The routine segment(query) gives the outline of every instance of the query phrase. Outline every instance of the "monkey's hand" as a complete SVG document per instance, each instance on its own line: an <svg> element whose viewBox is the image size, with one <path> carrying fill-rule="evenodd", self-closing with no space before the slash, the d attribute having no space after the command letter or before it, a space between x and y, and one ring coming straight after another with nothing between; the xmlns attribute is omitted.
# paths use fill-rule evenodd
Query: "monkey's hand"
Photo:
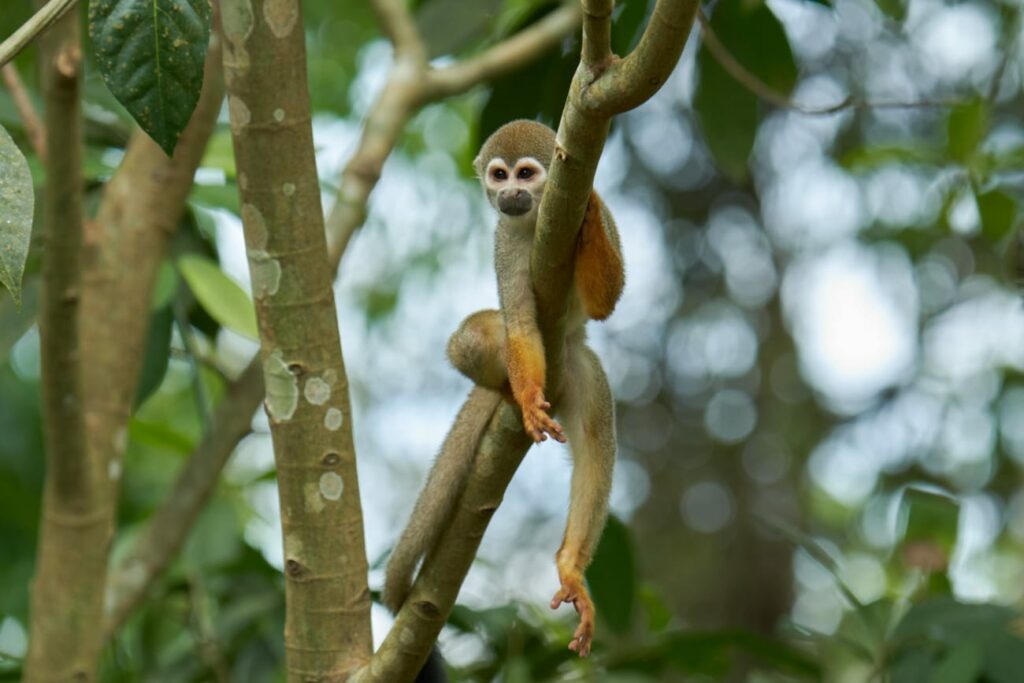
<svg viewBox="0 0 1024 683"><path fill-rule="evenodd" d="M576 571L571 574L561 577L561 587L552 599L550 606L554 610L563 603L571 603L577 611L580 621L568 648L577 653L582 657L586 657L590 652L594 632L595 610L592 600L583 582L582 576Z"/></svg>
<svg viewBox="0 0 1024 683"><path fill-rule="evenodd" d="M551 408L550 403L546 401L542 391L538 389L528 395L521 405L523 422L525 430L537 444L546 440L549 435L557 441L564 443L566 439L561 425L551 417L547 411Z"/></svg>

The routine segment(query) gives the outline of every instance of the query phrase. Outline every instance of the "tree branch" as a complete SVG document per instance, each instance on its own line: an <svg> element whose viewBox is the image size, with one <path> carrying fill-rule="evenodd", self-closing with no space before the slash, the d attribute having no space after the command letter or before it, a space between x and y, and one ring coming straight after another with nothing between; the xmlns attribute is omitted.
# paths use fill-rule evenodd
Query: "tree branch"
<svg viewBox="0 0 1024 683"><path fill-rule="evenodd" d="M862 102L850 95L836 104L820 107L809 107L796 102L784 94L777 91L753 74L729 51L716 34L703 10L699 10L697 16L701 29L702 40L713 57L732 78L758 98L774 106L809 116L830 115L849 109L880 109L942 107L955 107L965 102L955 100L892 101Z"/></svg>
<svg viewBox="0 0 1024 683"><path fill-rule="evenodd" d="M585 64L603 67L608 65L612 57L610 42L611 34L611 21L614 4L614 0L581 0L583 11L583 40L581 61Z"/></svg>
<svg viewBox="0 0 1024 683"><path fill-rule="evenodd" d="M60 19L74 6L77 0L50 0L41 8L26 22L0 44L0 66L4 65L16 56L25 46Z"/></svg>
<svg viewBox="0 0 1024 683"><path fill-rule="evenodd" d="M567 4L550 13L536 23L476 56L441 69L429 69L425 75L423 99L432 101L462 93L478 84L489 81L527 64L554 47L579 25L581 16L580 7L575 4Z"/></svg>
<svg viewBox="0 0 1024 683"><path fill-rule="evenodd" d="M580 105L582 109L607 117L635 108L651 97L667 80L678 60L681 48L690 32L699 2L695 0L676 0L669 2L658 0L648 24L635 49L625 58L612 64L605 73L593 68L601 64L590 64L591 71L600 77L591 84L581 83Z"/></svg>
<svg viewBox="0 0 1024 683"><path fill-rule="evenodd" d="M209 47L205 67L203 88L191 119L180 138L170 159L149 136L136 127L117 172L106 185L91 236L86 246L82 309L83 313L82 346L90 365L83 371L87 421L86 443L105 492L107 524L113 529L121 462L148 330L151 293L158 269L166 254L168 241L177 229L193 180L220 111L224 90L220 61L220 42L215 36ZM110 622L109 611L120 606L120 591L105 601L106 620L100 612L93 623ZM110 584L105 567L102 583L93 590L102 595L104 584Z"/></svg>
<svg viewBox="0 0 1024 683"><path fill-rule="evenodd" d="M342 355L314 154L301 3L269 0L224 0L225 72L242 219L260 339L260 349L266 393L265 406L274 447L283 538L286 607L284 637L288 681L336 681L366 661L371 653L370 602L361 505L352 430L348 381Z"/></svg>
<svg viewBox="0 0 1024 683"><path fill-rule="evenodd" d="M79 341L83 183L81 168L83 149L81 106L81 55L78 16L70 15L45 36L40 49L44 110L49 148L63 152L48 165L43 206L45 239L43 266L43 293L40 320L43 414L46 437L46 472L35 574L31 591L30 637L24 672L25 682L68 680L81 676L83 680L94 680L98 642L88 618L102 607L102 595L97 595L91 579L104 571L107 543L95 544L91 539L105 534L104 504L84 439L85 427Z"/></svg>
<svg viewBox="0 0 1024 683"><path fill-rule="evenodd" d="M371 5L383 32L387 36L394 48L396 53L400 52L418 55L421 61L425 61L426 53L422 39L411 15L407 9L403 0L371 0Z"/></svg>
<svg viewBox="0 0 1024 683"><path fill-rule="evenodd" d="M612 114L640 104L657 90L674 68L686 39L696 5L692 1L658 0L652 19L634 53L609 67L601 61L610 53L609 36L602 21L604 3L594 3L590 19L584 21L583 63L574 78L557 136L557 147L545 186L534 243L531 271L549 374L546 386L558 387L566 308L574 245ZM409 595L396 617L395 623L369 665L358 671L352 680L362 683L380 683L412 680L422 666L453 604L488 524L530 443L523 430L516 410L503 401L490 422L474 459L473 471L451 521L434 550L427 556ZM596 86L600 94L596 100L587 101Z"/></svg>
<svg viewBox="0 0 1024 683"><path fill-rule="evenodd" d="M108 583L107 614L104 626L106 640L112 637L127 618L142 601L153 580L163 572L177 554L215 487L220 473L238 442L247 434L264 389L262 367L258 362L252 362L230 386L222 403L215 412L210 428L180 473L171 491L129 552L112 572Z"/></svg>
<svg viewBox="0 0 1024 683"><path fill-rule="evenodd" d="M46 155L46 134L45 129L32 103L28 93L14 65L9 63L0 68L0 74L9 93L23 125L26 135L33 150L40 159L45 163Z"/></svg>

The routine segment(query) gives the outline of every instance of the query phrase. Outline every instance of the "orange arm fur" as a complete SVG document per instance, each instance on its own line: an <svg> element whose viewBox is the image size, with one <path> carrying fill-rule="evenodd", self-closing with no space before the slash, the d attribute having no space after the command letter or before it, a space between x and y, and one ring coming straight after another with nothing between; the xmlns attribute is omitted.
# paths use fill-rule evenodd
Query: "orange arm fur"
<svg viewBox="0 0 1024 683"><path fill-rule="evenodd" d="M574 275L578 294L585 313L590 319L603 320L612 313L624 287L624 268L620 251L612 241L605 223L606 219L610 219L597 193L592 191L580 230L576 254Z"/></svg>

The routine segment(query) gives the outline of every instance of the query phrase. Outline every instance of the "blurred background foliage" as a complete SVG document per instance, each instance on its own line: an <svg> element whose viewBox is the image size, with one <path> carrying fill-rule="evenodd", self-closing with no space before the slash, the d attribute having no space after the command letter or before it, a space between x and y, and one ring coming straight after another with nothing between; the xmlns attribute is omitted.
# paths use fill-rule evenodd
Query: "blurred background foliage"
<svg viewBox="0 0 1024 683"><path fill-rule="evenodd" d="M440 642L457 681L776 681L1018 683L1024 676L1024 493L1024 314L1018 289L1024 270L1019 214L1024 182L1020 5L1016 0L717 0L704 8L730 65L696 27L677 72L653 101L616 121L596 182L623 231L628 283L625 298L610 321L591 330L617 395L620 451L610 522L588 577L602 616L594 656L581 662L564 649L575 623L568 610L547 610L568 485L567 460L549 443L529 455L494 522ZM336 291L352 391L373 587L379 587L382 563L467 385L443 360L444 340L466 313L496 303L490 257L492 219L472 177L471 160L487 132L515 116L555 123L578 56L578 40L570 39L544 59L463 97L425 108L409 126L372 199L370 217L345 257ZM254 349L229 132L222 116L154 296L150 336L124 473L115 562L162 500L232 378ZM104 654L104 681L282 681L280 545L268 427L259 413L182 554ZM34 326L39 273L38 256L29 261L23 309L0 297L0 679L19 677L42 482L38 342ZM391 53L365 3L307 0L304 5L319 168L328 205L365 113L386 76ZM551 11L542 0L421 0L414 9L432 54L439 60L470 54ZM130 121L89 68L86 172L93 206L123 153ZM617 2L613 43L621 54L636 42L652 2ZM7 0L0 16L0 36L9 33L31 13L29 0ZM29 150L11 101L0 91L0 122ZM31 84L34 54L28 50L16 64ZM375 636L380 639L389 617L375 606Z"/></svg>

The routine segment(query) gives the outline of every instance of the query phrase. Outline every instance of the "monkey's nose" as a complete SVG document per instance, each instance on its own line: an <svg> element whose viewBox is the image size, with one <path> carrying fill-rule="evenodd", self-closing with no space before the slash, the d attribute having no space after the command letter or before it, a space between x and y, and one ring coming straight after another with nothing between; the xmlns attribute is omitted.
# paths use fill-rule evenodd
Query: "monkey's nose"
<svg viewBox="0 0 1024 683"><path fill-rule="evenodd" d="M498 201L498 208L503 213L512 216L519 216L529 212L532 207L532 198L527 190L519 189L514 192L510 191L499 194Z"/></svg>

